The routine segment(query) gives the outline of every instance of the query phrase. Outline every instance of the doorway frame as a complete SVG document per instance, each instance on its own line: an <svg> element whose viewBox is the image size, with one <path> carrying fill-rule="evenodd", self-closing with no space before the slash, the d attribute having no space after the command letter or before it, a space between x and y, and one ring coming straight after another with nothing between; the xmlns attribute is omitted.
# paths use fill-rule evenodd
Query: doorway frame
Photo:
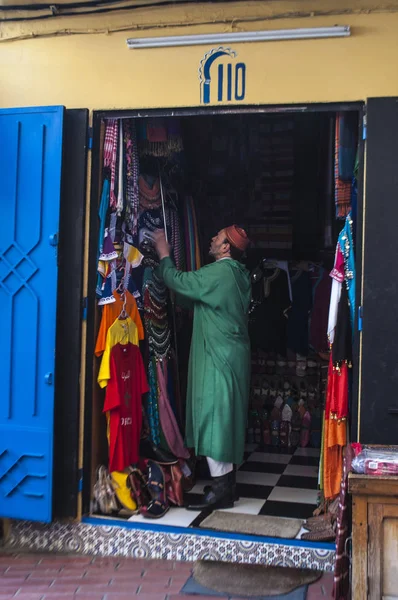
<svg viewBox="0 0 398 600"><path fill-rule="evenodd" d="M93 385L93 362L95 343L95 286L97 267L98 223L98 210L101 188L99 179L100 171L100 128L102 119L109 118L186 117L216 115L269 114L291 114L321 112L340 112L357 111L359 118L359 166L356 235L356 309L361 306L363 246L364 200L364 159L365 141L363 133L366 116L366 101L356 102L261 105L190 107L120 110L94 110L92 114L92 147L90 181L91 181L89 213L86 217L86 238L89 244L88 255L88 279L86 304L86 351L84 369L85 374L83 395L85 402L81 412L84 414L83 459L82 515L90 515L92 486L91 475L92 470L91 457L92 437L91 433ZM361 335L358 329L358 319L356 316L354 328L353 363L353 389L351 407L350 438L352 442L357 441L358 423L359 392L361 379L360 350Z"/></svg>

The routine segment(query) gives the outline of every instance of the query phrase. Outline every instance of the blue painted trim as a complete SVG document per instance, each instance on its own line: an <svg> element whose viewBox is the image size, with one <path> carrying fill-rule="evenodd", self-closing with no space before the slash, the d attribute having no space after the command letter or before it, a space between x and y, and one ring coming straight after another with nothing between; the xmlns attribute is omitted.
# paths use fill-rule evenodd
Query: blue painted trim
<svg viewBox="0 0 398 600"><path fill-rule="evenodd" d="M322 542L311 542L292 539L286 539L258 536L254 536L236 533L220 532L212 530L189 528L148 523L140 523L105 517L82 517L82 523L95 526L115 526L133 530L150 531L161 533L176 534L195 535L203 537L207 536L216 539L227 539L235 541L241 541L290 546L319 550L324 550L335 551L335 544Z"/></svg>
<svg viewBox="0 0 398 600"><path fill-rule="evenodd" d="M46 106L44 107L27 107L2 109L1 111L2 115L25 114L29 111L29 114L34 114L38 113L42 114L59 112L59 111L64 109L64 106Z"/></svg>

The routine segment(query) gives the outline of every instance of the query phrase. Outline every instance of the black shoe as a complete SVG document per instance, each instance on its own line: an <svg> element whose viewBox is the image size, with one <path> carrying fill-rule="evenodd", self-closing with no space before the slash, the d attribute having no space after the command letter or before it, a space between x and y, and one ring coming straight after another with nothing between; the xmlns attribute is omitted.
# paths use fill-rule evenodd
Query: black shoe
<svg viewBox="0 0 398 600"><path fill-rule="evenodd" d="M140 457L152 460L157 463L163 465L169 465L176 464L178 461L176 457L170 453L154 445L149 438L143 438L140 442L140 447L139 451Z"/></svg>
<svg viewBox="0 0 398 600"><path fill-rule="evenodd" d="M234 504L233 481L233 473L228 473L228 474L220 477L214 478L211 486L205 486L210 488L204 493L202 502L198 504L188 505L187 510L201 511L210 508L214 510L233 508Z"/></svg>
<svg viewBox="0 0 398 600"><path fill-rule="evenodd" d="M236 471L235 468L232 473L231 471L232 485L232 490L234 502L238 502L240 499L240 497L237 491L236 486ZM203 493L206 494L211 490L212 486L210 485L206 485L203 490Z"/></svg>

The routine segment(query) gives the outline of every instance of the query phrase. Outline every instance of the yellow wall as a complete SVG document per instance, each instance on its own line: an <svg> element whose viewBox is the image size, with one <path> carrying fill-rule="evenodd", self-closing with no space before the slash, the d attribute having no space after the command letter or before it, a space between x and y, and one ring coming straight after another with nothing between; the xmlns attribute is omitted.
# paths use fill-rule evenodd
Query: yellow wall
<svg viewBox="0 0 398 600"><path fill-rule="evenodd" d="M192 106L200 104L200 90L198 72L200 60L211 47L203 46L180 48L140 50L128 50L125 40L135 34L130 30L108 34L94 33L11 41L4 41L5 37L14 37L3 24L1 31L0 58L0 107L61 104L69 108L86 107L93 109ZM245 103L274 104L364 100L368 97L398 95L398 12L374 14L357 14L246 22L239 29L271 29L341 25L352 25L352 37L347 39L337 39L235 44L231 46L237 51L239 60L246 64L247 72ZM228 29L219 25L196 25L188 28L175 27L154 31L149 30L137 35L164 35L222 31ZM78 25L82 31L89 23L80 16Z"/></svg>

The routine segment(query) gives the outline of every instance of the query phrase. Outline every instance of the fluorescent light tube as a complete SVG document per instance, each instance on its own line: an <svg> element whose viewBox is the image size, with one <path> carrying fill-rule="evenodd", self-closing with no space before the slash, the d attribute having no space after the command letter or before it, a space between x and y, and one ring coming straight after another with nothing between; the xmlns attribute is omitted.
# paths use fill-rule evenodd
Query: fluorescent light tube
<svg viewBox="0 0 398 600"><path fill-rule="evenodd" d="M257 42L276 41L306 39L330 38L347 37L351 35L350 26L335 26L331 27L305 28L278 30L272 30L229 33L176 36L141 38L131 38L126 41L129 49L168 47L199 45L223 44L228 43Z"/></svg>

